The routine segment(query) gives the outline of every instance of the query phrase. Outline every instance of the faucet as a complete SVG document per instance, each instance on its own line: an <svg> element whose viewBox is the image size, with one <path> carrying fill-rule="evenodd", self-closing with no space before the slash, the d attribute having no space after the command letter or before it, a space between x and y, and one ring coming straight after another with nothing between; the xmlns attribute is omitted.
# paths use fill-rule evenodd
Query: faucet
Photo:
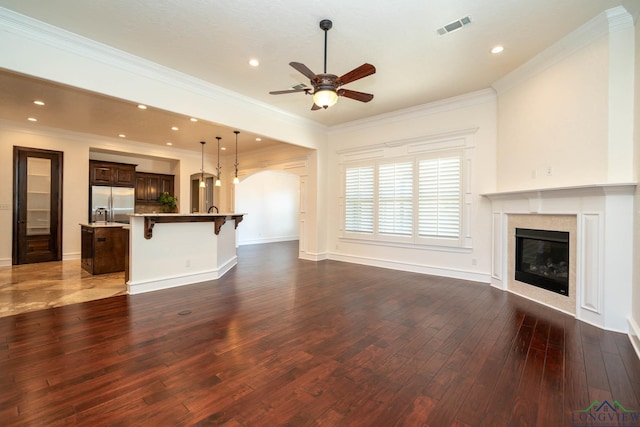
<svg viewBox="0 0 640 427"><path fill-rule="evenodd" d="M219 213L219 209L215 206L213 205L209 207L207 213L211 213L212 209L216 208L215 209L216 213Z"/></svg>

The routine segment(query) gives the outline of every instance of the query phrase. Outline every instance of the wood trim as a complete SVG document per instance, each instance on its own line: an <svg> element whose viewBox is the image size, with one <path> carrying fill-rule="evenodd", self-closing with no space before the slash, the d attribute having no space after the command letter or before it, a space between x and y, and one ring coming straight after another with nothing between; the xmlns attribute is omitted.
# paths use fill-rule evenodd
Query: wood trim
<svg viewBox="0 0 640 427"><path fill-rule="evenodd" d="M12 264L15 265L34 262L58 261L62 259L63 211L63 187L64 153L59 151L17 146L13 146L13 204L12 249ZM26 190L26 182L21 182L20 164L22 156L27 156L35 157L39 154L43 158L51 159L52 163L51 180L51 228L55 227L53 238L55 239L55 253L51 252L53 256L39 257L32 257L29 261L25 261L25 256L20 256L21 246L20 229L21 221L26 221L26 217L22 219L20 209L26 201L20 201L20 194Z"/></svg>
<svg viewBox="0 0 640 427"><path fill-rule="evenodd" d="M214 234L219 235L221 228L229 217L235 221L235 229L243 219L243 215L232 215L216 216L212 215L204 216L178 215L160 215L156 216L150 215L152 216L144 216L144 236L147 240L153 238L153 229L156 223L179 223L202 222L214 222Z"/></svg>

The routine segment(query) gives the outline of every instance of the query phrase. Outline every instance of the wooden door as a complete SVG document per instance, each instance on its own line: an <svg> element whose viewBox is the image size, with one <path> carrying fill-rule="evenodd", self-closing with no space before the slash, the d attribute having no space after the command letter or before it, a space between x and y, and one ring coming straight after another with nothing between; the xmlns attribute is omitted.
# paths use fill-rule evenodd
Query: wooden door
<svg viewBox="0 0 640 427"><path fill-rule="evenodd" d="M13 248L12 261L13 265L61 260L62 256L62 182L63 152L20 147L14 147L13 237Z"/></svg>

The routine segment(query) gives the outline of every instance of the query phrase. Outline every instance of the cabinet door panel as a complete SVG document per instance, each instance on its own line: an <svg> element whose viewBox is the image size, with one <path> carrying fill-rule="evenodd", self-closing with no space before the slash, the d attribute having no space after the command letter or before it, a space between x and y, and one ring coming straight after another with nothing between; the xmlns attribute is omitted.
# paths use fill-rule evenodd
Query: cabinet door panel
<svg viewBox="0 0 640 427"><path fill-rule="evenodd" d="M114 170L115 173L114 182L115 185L124 186L133 186L135 177L135 170L132 168L123 168L119 167Z"/></svg>
<svg viewBox="0 0 640 427"><path fill-rule="evenodd" d="M174 177L172 176L162 176L161 179L161 193L166 192L170 194L170 195L174 195Z"/></svg>
<svg viewBox="0 0 640 427"><path fill-rule="evenodd" d="M136 184L135 188L136 188L135 192L136 196L136 201L140 202L144 202L147 201L147 181L145 177L143 176L137 176L136 179Z"/></svg>
<svg viewBox="0 0 640 427"><path fill-rule="evenodd" d="M160 190L160 176L150 176L147 180L147 200L152 202L157 200L160 195L159 189Z"/></svg>
<svg viewBox="0 0 640 427"><path fill-rule="evenodd" d="M98 185L107 185L111 184L112 180L112 170L110 167L97 165L93 165L91 168L91 184Z"/></svg>

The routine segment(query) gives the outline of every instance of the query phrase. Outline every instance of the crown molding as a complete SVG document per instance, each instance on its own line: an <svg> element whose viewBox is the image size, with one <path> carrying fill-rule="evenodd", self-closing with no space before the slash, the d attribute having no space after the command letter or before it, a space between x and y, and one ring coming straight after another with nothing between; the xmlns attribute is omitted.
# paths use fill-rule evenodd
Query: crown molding
<svg viewBox="0 0 640 427"><path fill-rule="evenodd" d="M455 110L479 104L495 101L497 98L495 89L490 88L417 106L390 112L343 124L333 126L329 128L329 135L350 131L365 129L393 123L443 112Z"/></svg>
<svg viewBox="0 0 640 427"><path fill-rule="evenodd" d="M220 102L221 97L226 102L246 108L247 104L276 113L285 120L302 126L315 128L320 131L326 132L327 126L274 107L270 105L164 66L76 34L4 8L0 7L0 30L6 32L15 34L33 41L95 61L163 84ZM83 88L89 90L92 88Z"/></svg>
<svg viewBox="0 0 640 427"><path fill-rule="evenodd" d="M548 48L512 72L492 84L496 92L500 95L570 56L579 50L595 42L608 34L633 27L633 18L624 7L618 6L601 13Z"/></svg>

